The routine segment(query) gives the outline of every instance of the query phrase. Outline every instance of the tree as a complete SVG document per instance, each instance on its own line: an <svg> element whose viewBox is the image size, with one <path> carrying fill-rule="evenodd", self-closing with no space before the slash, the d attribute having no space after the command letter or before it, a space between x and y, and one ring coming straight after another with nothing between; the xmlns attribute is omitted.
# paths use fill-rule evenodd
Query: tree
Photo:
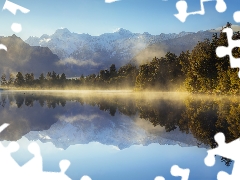
<svg viewBox="0 0 240 180"><path fill-rule="evenodd" d="M141 65L140 64L139 73L136 78L136 89L151 89L165 91L173 90L173 87L175 91L177 89L176 88L179 84L183 82L183 74L181 70L181 66L179 60L175 54L169 52L164 56L166 57L161 57L160 59L155 57L151 62Z"/></svg>
<svg viewBox="0 0 240 180"><path fill-rule="evenodd" d="M63 81L67 80L66 79L66 76L63 72L61 76L60 75L60 80Z"/></svg>
<svg viewBox="0 0 240 180"><path fill-rule="evenodd" d="M228 22L227 22L226 26L227 28L231 28L232 24Z"/></svg>
<svg viewBox="0 0 240 180"><path fill-rule="evenodd" d="M6 74L3 74L1 77L1 86L3 86L3 87L7 85Z"/></svg>
<svg viewBox="0 0 240 180"><path fill-rule="evenodd" d="M46 78L49 82L52 78L52 73L50 72L48 72L46 76Z"/></svg>
<svg viewBox="0 0 240 180"><path fill-rule="evenodd" d="M53 81L55 81L57 78L57 76L56 72L53 71L52 73L52 77L51 75Z"/></svg>
<svg viewBox="0 0 240 180"><path fill-rule="evenodd" d="M31 86L33 85L34 79L34 74L32 73L28 74L30 73L26 73L25 76L25 81L26 85Z"/></svg>
<svg viewBox="0 0 240 180"><path fill-rule="evenodd" d="M15 81L14 74L11 73L10 76L8 83L8 86L13 86L14 84L14 79Z"/></svg>
<svg viewBox="0 0 240 180"><path fill-rule="evenodd" d="M18 72L16 76L15 82L14 82L17 86L21 86L25 84L23 83L25 83L24 78L21 72Z"/></svg>
<svg viewBox="0 0 240 180"><path fill-rule="evenodd" d="M44 82L45 78L43 73L42 72L39 78L40 82Z"/></svg>
<svg viewBox="0 0 240 180"><path fill-rule="evenodd" d="M112 77L116 76L117 73L115 65L116 64L112 64L110 67L110 77Z"/></svg>

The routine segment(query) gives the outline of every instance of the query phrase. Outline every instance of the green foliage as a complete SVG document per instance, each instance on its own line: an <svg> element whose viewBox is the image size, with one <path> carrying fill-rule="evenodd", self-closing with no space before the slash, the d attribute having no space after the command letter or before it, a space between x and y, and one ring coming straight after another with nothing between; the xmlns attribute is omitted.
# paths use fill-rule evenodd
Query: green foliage
<svg viewBox="0 0 240 180"><path fill-rule="evenodd" d="M149 90L155 90L168 91L176 88L180 82L183 82L184 76L183 72L181 70L181 65L179 61L179 58L174 54L169 52L165 55L166 56L159 59L155 57L151 62L141 65L140 65L138 77L137 75L136 80L136 88L142 90L146 89Z"/></svg>
<svg viewBox="0 0 240 180"><path fill-rule="evenodd" d="M11 87L15 84L14 83L15 79L14 74L11 73L8 81L8 86Z"/></svg>
<svg viewBox="0 0 240 180"><path fill-rule="evenodd" d="M16 78L14 84L19 87L20 86L24 85L25 81L23 76L21 72L18 72L16 76Z"/></svg>
<svg viewBox="0 0 240 180"><path fill-rule="evenodd" d="M44 74L42 73L39 78L40 82L43 83L45 79Z"/></svg>
<svg viewBox="0 0 240 180"><path fill-rule="evenodd" d="M1 77L1 86L4 87L7 85L6 74L3 74Z"/></svg>
<svg viewBox="0 0 240 180"><path fill-rule="evenodd" d="M185 59L180 61L181 64L184 65L182 71L186 74L186 78L184 83L187 91L194 93L206 93L210 94L214 93L219 94L239 94L240 82L237 73L238 69L234 69L230 68L230 63L228 55L222 58L218 58L216 54L216 48L219 46L228 46L227 38L226 33L221 32L219 37L215 33L211 41L207 39L203 42L199 42L190 54L186 58L185 54L180 55ZM240 57L240 52L238 48L233 48L233 57ZM240 33L236 32L233 36L235 40L240 38ZM231 24L227 22L227 27L231 26Z"/></svg>
<svg viewBox="0 0 240 180"><path fill-rule="evenodd" d="M228 43L226 33L220 32L219 37L217 34L213 34L212 40L206 39L195 46L191 52L187 51L182 53L178 56L168 51L165 56L160 58L155 57L152 61L142 64L138 67L129 63L117 69L114 63L107 69L100 70L99 74L92 74L85 76L82 73L81 77L73 79L68 79L64 73L60 75L55 72L49 72L44 76L43 72L38 79L34 79L33 73L26 73L24 77L21 72L18 72L15 79L11 75L8 83L5 74L2 75L1 80L1 86L15 86L19 88L62 89L128 89L143 90L168 91L185 90L192 93L225 94L229 94L231 95L240 93L240 82L238 76L238 68L232 69L230 66L229 57L218 58L216 54L216 48L219 46L228 46ZM240 48L236 47L232 52L234 57L239 58L240 56ZM240 32L236 32L233 36L233 40L240 39ZM231 27L231 23L228 22L226 27Z"/></svg>
<svg viewBox="0 0 240 180"><path fill-rule="evenodd" d="M120 71L117 70L114 64L110 65L110 70L106 69L107 70L101 70L98 75L92 74L85 76L82 74L80 78L75 78L68 79L64 72L60 75L55 72L56 71L51 72L47 72L46 76L42 73L36 80L33 73L27 73L24 75L20 72L17 73L15 81L13 75L11 75L8 84L4 73L2 76L2 87L6 86L11 84L11 88L18 88L22 89L26 88L35 89L120 89L125 87L129 88L133 88L135 83L135 79L139 70L135 66L128 64L120 68Z"/></svg>

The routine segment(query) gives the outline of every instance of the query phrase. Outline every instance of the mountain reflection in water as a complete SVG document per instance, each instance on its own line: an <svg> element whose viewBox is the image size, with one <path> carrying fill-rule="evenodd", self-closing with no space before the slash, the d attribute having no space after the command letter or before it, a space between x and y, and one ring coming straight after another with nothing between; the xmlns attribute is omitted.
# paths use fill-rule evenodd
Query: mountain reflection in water
<svg viewBox="0 0 240 180"><path fill-rule="evenodd" d="M0 140L15 141L22 141L23 137L30 141L35 141L40 140L41 143L51 142L55 147L66 150L73 148L73 145L86 144L93 142L98 142L104 145L110 145L119 150L130 148L134 145L150 146L150 144L158 143L164 145L178 145L181 147L188 147L195 146L209 148L213 148L217 145L214 140L214 135L218 132L224 132L227 142L234 140L240 136L240 127L239 122L240 118L238 109L240 105L240 101L236 98L219 97L211 98L187 96L187 95L180 96L176 94L164 93L148 94L134 93L116 94L112 93L72 94L60 94L45 92L25 91L27 92L19 91L14 92L8 91L4 91L0 93L1 99L0 113L1 115L0 124L7 123L11 125L1 133ZM230 165L230 160L222 159L226 165Z"/></svg>

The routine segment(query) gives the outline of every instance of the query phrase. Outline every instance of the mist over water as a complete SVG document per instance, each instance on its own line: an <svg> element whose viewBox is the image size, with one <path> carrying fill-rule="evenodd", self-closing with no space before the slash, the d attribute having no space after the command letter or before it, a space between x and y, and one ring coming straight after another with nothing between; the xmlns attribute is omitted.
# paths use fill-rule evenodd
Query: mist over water
<svg viewBox="0 0 240 180"><path fill-rule="evenodd" d="M78 179L85 174L96 179L110 179L118 175L117 179L142 179L153 179L159 174L171 180L170 169L172 165L177 164L185 168L190 168L194 175L190 176L190 180L205 175L199 169L206 171L213 179L219 170L231 171L232 165L228 160L221 161L221 157L217 158L217 165L212 169L207 168L203 162L207 149L215 147L214 135L218 132L224 132L228 142L239 137L238 117L239 117L238 109L240 102L237 98L218 96L209 98L205 96L193 96L186 93L135 92L129 91L0 91L0 104L1 124L10 123L9 127L1 133L0 139L5 143L12 141L18 141L22 149L13 155L19 164L23 164L31 158L25 147L33 140L40 145L43 156L45 170L57 171L58 161L67 158L73 163L68 172L69 178ZM185 159L186 155L196 159L195 164ZM98 168L101 164L106 165L101 169L106 173L102 173ZM149 166L153 167L148 171L143 171ZM20 156L24 151L27 156ZM114 173L109 172L110 167Z"/></svg>

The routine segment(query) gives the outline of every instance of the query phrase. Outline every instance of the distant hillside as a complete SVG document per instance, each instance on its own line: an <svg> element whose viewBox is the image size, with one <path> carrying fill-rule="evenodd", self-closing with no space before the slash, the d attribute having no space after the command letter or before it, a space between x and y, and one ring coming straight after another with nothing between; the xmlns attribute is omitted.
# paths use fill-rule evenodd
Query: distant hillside
<svg viewBox="0 0 240 180"><path fill-rule="evenodd" d="M49 71L61 71L61 73L64 69L60 69L56 64L59 60L58 56L52 53L50 49L46 47L33 47L24 42L23 40L15 35L11 35L13 36L4 37L0 37L0 43L6 45L8 49L7 53L5 50L0 50L0 62L1 64L0 68L0 72L1 74L5 73L8 74L12 72L14 73L19 71L24 73L28 72L32 72L36 75L40 75L41 72L46 73Z"/></svg>
<svg viewBox="0 0 240 180"><path fill-rule="evenodd" d="M169 51L178 55L183 51L191 50L196 46L199 41L203 41L205 39L209 39L211 40L214 33L219 33L219 31L201 31L192 34L188 34L184 36L172 39L167 40L157 43L150 45L135 56L132 60L132 62L136 62L137 64L141 64L145 62L150 61L155 57L159 58L163 56Z"/></svg>
<svg viewBox="0 0 240 180"><path fill-rule="evenodd" d="M151 61L155 56L160 57L165 55L168 50L178 55L181 51L192 50L195 45L200 41L202 41L206 38L212 39L212 34L220 30L208 31L200 31L196 33L190 33L184 32L177 34L162 34L155 36L145 33L141 34L137 33L132 33L124 29L120 29L114 33L109 33L98 36L91 36L87 34L78 34L69 32L67 29L61 29L56 31L52 36L44 35L39 38L35 37L31 37L26 41L33 46L31 46L26 43L20 38L15 35L7 37L0 37L0 43L5 44L9 51L0 50L0 63L1 61L0 73L18 72L19 71L24 73L29 72L33 72L36 78L41 73L46 73L53 70L58 73L64 73L69 77L80 77L81 74L87 75L91 73L97 73L102 69L109 68L111 64L115 64L117 68L127 63L131 60L140 64L147 61Z"/></svg>
<svg viewBox="0 0 240 180"><path fill-rule="evenodd" d="M66 28L62 29L58 29L54 34L50 35L45 34L40 37L29 37L25 42L32 46L36 46L47 47L55 54L60 58L59 65L61 66L68 67L73 75L73 76L77 75L78 76L82 74L96 73L100 71L98 70L109 68L110 64L115 64L117 68L128 63L131 59L148 46L155 43L161 42L165 40L177 38L192 33L190 32L182 32L178 34L174 33L166 34L162 33L158 35L152 35L146 32L142 34L140 33L133 33L129 31L122 28L118 29L116 32L110 33L106 33L99 36L92 36L88 34L79 34L71 32Z"/></svg>

